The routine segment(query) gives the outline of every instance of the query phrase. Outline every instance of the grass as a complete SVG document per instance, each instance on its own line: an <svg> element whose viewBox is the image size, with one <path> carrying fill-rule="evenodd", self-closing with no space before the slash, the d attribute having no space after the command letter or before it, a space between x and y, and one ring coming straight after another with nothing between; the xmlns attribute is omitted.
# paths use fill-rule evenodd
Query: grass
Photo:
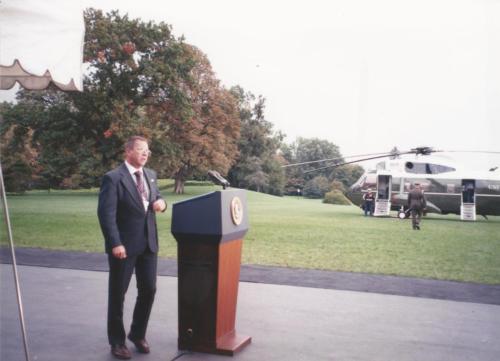
<svg viewBox="0 0 500 361"><path fill-rule="evenodd" d="M422 231L412 231L409 220L402 221L396 218L383 218L363 217L360 209L354 206L323 205L321 201L287 197L281 198L248 191L248 207L251 227L245 238L243 252L243 263L396 275L495 284L500 284L500 217L492 217L488 220L480 219L476 222L461 222L458 216L430 215L422 220ZM80 191L31 192L22 196L9 196L8 201L16 246L36 247L93 252L103 252L103 242L96 215L98 189ZM176 258L176 243L170 232L171 215L170 211L158 216L160 240L160 256ZM185 194L181 196L173 194L171 182L163 181L160 185L165 198L170 203L215 190L211 185L187 185ZM5 232L2 232L2 244L5 245Z"/></svg>

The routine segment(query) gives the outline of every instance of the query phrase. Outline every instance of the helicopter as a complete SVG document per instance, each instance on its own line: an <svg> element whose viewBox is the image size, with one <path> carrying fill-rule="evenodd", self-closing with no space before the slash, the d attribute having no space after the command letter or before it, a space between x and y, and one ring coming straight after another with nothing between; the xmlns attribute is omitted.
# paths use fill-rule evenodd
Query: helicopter
<svg viewBox="0 0 500 361"><path fill-rule="evenodd" d="M487 219L487 215L500 215L500 170L496 167L486 171L470 171L448 159L434 153L446 152L428 147L417 147L405 152L393 151L386 153L378 153L363 155L368 157L347 162L343 157L305 163L323 162L328 161L339 162L314 169L313 171L381 158L387 158L377 163L375 168L367 171L350 187L346 194L347 198L356 205L361 206L363 202L363 194L370 191L375 192L375 203L374 216L390 216L391 209L397 211L400 219L408 218L409 212L407 205L408 193L418 182L426 195L428 213L449 214L459 214L462 220L475 221L478 214ZM286 165L288 166L299 165L304 163ZM500 152L483 152L487 153L500 153Z"/></svg>

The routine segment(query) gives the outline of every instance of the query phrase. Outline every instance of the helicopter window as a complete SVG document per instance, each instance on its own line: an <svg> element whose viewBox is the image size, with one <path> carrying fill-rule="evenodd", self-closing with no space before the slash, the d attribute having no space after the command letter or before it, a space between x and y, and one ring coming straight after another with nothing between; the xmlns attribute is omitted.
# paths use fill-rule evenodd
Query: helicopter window
<svg viewBox="0 0 500 361"><path fill-rule="evenodd" d="M499 195L500 193L500 181L490 180L477 180L476 183L476 188L478 191L478 193L487 194L494 194Z"/></svg>
<svg viewBox="0 0 500 361"><path fill-rule="evenodd" d="M406 162L405 168L408 173L421 174L436 174L450 172L455 171L455 168L437 164L426 163Z"/></svg>
<svg viewBox="0 0 500 361"><path fill-rule="evenodd" d="M411 182L405 182L404 185L404 192L409 192L411 189Z"/></svg>
<svg viewBox="0 0 500 361"><path fill-rule="evenodd" d="M416 183L419 183L421 188L426 192L432 192L436 191L435 186L435 184L431 183L428 179L416 178L409 178L411 179L406 179L404 180L403 191L405 192L409 192L414 188Z"/></svg>
<svg viewBox="0 0 500 361"><path fill-rule="evenodd" d="M386 161L382 161L382 162L377 163L376 168L378 170L384 170L386 169L385 162Z"/></svg>
<svg viewBox="0 0 500 361"><path fill-rule="evenodd" d="M455 168L442 165L434 164L429 164L428 162L427 166L430 172L427 174L436 174L450 172L455 171Z"/></svg>

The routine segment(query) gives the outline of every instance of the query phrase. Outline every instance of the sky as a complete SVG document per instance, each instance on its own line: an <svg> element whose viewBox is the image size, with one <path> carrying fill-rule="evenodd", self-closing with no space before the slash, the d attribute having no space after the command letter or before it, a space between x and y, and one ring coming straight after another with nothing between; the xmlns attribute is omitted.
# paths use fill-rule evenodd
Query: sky
<svg viewBox="0 0 500 361"><path fill-rule="evenodd" d="M146 20L163 21L171 25L176 36L184 36L187 42L196 46L206 53L217 76L225 86L240 85L246 90L266 98L266 118L292 142L298 137L326 139L338 145L344 156L388 151L396 145L401 151L423 145L445 150L480 150L500 152L500 9L500 0L378 0L287 1L187 0L180 1L162 0L81 0L85 7L93 7L105 10L118 9L120 13ZM472 167L480 169L500 164L500 155L453 153Z"/></svg>

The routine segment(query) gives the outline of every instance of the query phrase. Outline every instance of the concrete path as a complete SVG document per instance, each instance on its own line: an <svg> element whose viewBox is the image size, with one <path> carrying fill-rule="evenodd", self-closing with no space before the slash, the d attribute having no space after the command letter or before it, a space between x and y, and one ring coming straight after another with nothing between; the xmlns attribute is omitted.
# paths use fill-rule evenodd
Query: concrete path
<svg viewBox="0 0 500 361"><path fill-rule="evenodd" d="M370 274L278 267L251 265L242 265L241 270L240 281L259 283L354 291L439 299L500 305L500 285L492 285L458 282ZM24 265L85 270L108 271L107 256L103 253L74 252L18 247L16 251L17 264ZM175 259L159 259L158 275L177 277L177 264ZM0 248L0 262L6 263L10 262L10 251L6 248Z"/></svg>
<svg viewBox="0 0 500 361"><path fill-rule="evenodd" d="M363 360L369 361L408 360L450 360L499 361L500 355L500 306L494 304L465 302L364 292L270 284L241 282L238 302L237 329L239 333L252 336L252 343L233 358L241 361L260 360ZM112 360L106 340L105 324L107 288L107 272L33 266L19 266L27 327L32 360L42 361L95 360ZM148 338L153 352L148 355L133 354L134 360L163 361L173 360L177 353L177 278L169 276L160 276L158 280L158 292L149 327ZM11 265L2 264L0 298L0 360L12 361L24 360ZM195 353L182 356L178 360L228 360L228 357ZM125 313L129 324L136 292L134 280L128 292Z"/></svg>

